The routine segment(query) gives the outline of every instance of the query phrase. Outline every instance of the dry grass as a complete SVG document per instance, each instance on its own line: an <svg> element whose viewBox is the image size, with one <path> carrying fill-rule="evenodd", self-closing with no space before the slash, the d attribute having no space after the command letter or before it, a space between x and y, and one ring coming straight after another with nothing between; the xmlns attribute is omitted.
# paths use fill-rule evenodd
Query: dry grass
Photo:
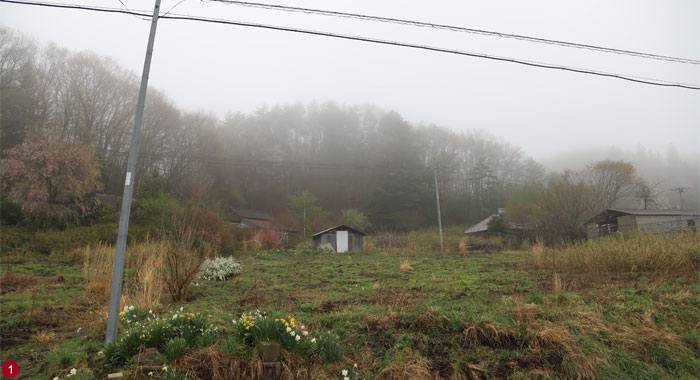
<svg viewBox="0 0 700 380"><path fill-rule="evenodd" d="M413 269L413 268L408 260L405 260L401 262L399 269L402 271L412 271Z"/></svg>
<svg viewBox="0 0 700 380"><path fill-rule="evenodd" d="M551 268L552 262L551 258L555 259L556 269L563 272L572 272L585 273L589 275L614 274L619 274L631 272L650 272L662 275L680 272L697 273L700 269L700 234L687 233L685 234L653 235L640 234L628 237L611 237L588 241L580 244L576 244L560 249L543 248L535 245L530 251L530 258L533 265L539 268Z"/></svg>
<svg viewBox="0 0 700 380"><path fill-rule="evenodd" d="M54 342L57 340L57 335L53 332L41 331L34 335L34 337L33 337L35 341L42 344L46 344Z"/></svg>
<svg viewBox="0 0 700 380"><path fill-rule="evenodd" d="M142 309L151 309L159 305L160 297L163 291L163 276L162 271L163 261L168 244L168 242L148 240L128 247L125 260L125 278L124 285L125 289L122 295L122 304L128 305L132 304ZM110 296L111 279L113 272L113 263L116 250L114 246L99 243L94 246L87 246L82 249L84 278L88 297L101 303L106 302Z"/></svg>
<svg viewBox="0 0 700 380"><path fill-rule="evenodd" d="M381 372L382 378L389 380L406 380L433 379L429 369L429 364L427 360L421 357L419 357L409 350L404 350L393 357L397 358L401 358L401 360L396 360L385 367Z"/></svg>

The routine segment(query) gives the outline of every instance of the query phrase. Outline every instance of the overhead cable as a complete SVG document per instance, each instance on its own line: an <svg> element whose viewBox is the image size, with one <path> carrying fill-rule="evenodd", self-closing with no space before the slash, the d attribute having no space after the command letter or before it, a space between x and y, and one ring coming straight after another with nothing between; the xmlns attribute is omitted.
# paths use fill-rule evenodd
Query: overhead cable
<svg viewBox="0 0 700 380"><path fill-rule="evenodd" d="M206 0L206 1L240 6L309 14L356 19L379 22L430 28L441 30L445 30L519 40L560 46L633 56L644 58L691 64L700 65L700 60L654 54L628 50L612 48L594 45L562 41L494 31L419 21L385 17L318 9L286 6L281 5L229 0Z"/></svg>
<svg viewBox="0 0 700 380"><path fill-rule="evenodd" d="M159 18L166 19L203 22L264 29L327 37L371 43L431 51L466 56L548 69L558 70L598 76L612 78L644 84L665 87L674 87L695 90L700 90L700 85L674 82L665 80L598 71L526 60L484 54L439 47L365 37L281 26L245 22L186 15L174 15L159 16ZM122 9L65 4L37 2L18 0L0 0L0 2L68 9L75 9L100 12L130 14L140 16L150 17L149 13L144 13L140 11L130 11Z"/></svg>

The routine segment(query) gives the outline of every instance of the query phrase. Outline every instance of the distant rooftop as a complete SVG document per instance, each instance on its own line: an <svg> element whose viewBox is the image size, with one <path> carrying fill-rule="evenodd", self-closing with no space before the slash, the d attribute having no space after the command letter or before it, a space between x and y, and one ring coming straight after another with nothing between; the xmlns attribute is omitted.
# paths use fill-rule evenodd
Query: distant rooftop
<svg viewBox="0 0 700 380"><path fill-rule="evenodd" d="M680 210L658 209L640 209L618 208L608 208L585 222L587 224L595 221L599 223L607 221L608 217L612 217L628 215L641 216L700 216L700 211L694 210Z"/></svg>
<svg viewBox="0 0 700 380"><path fill-rule="evenodd" d="M271 218L267 212L261 210L245 209L233 209L234 213L242 218L249 219L264 220L268 220Z"/></svg>

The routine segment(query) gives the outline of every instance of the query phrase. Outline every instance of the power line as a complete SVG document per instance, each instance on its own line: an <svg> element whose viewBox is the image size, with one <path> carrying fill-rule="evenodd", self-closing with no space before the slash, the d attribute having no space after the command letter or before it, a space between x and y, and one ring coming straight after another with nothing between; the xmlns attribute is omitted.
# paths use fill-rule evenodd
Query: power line
<svg viewBox="0 0 700 380"><path fill-rule="evenodd" d="M470 52L438 47L364 37L280 26L242 22L238 21L183 15L172 15L168 16L162 16L158 18L166 19L203 22L265 29L320 36L356 41L424 50L506 62L535 67L558 70L618 79L644 84L666 87L674 87L695 90L700 90L700 85L674 82L664 80L605 72L539 62ZM110 13L118 13L142 16L149 16L147 14L115 8L93 7L63 4L34 2L17 0L0 0L0 2L58 8L83 10Z"/></svg>
<svg viewBox="0 0 700 380"><path fill-rule="evenodd" d="M700 60L654 54L635 51L612 48L594 45L577 43L499 32L441 24L402 19L326 10L259 3L228 0L204 0L211 2L274 10L347 18L422 27L498 37L560 46L626 55L650 59L660 60L700 65Z"/></svg>

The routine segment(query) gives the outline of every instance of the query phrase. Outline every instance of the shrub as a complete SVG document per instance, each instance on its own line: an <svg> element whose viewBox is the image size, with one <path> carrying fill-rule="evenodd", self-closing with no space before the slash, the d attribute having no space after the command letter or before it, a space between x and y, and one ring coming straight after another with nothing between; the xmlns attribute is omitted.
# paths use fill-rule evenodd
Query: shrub
<svg viewBox="0 0 700 380"><path fill-rule="evenodd" d="M256 234L256 239L260 242L263 249L284 249L284 239L280 231L275 230L270 228L260 229Z"/></svg>
<svg viewBox="0 0 700 380"><path fill-rule="evenodd" d="M217 257L213 259L208 259L203 262L197 277L198 279L209 280L215 280L224 281L228 277L241 273L241 265L235 261L234 257Z"/></svg>
<svg viewBox="0 0 700 380"><path fill-rule="evenodd" d="M297 254L302 255L310 255L317 254L319 251L315 245L311 242L302 242L298 244L297 244L294 250Z"/></svg>
<svg viewBox="0 0 700 380"><path fill-rule="evenodd" d="M179 358L186 352L189 347L188 342L184 339L179 337L170 340L165 344L164 349L164 355L169 361L173 361Z"/></svg>

